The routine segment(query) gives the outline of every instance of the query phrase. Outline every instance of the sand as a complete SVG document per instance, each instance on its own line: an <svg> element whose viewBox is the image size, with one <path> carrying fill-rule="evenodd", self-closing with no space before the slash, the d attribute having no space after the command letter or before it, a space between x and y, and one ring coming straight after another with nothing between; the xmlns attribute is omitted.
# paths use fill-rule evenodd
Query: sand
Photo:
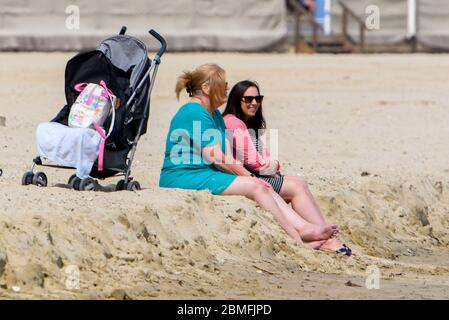
<svg viewBox="0 0 449 320"><path fill-rule="evenodd" d="M0 298L91 299L210 299L424 299L449 298L449 161L448 84L449 55L319 55L311 56L287 54L168 54L164 56L153 94L149 130L140 142L132 174L144 189L138 192L80 192L68 189L66 183L73 171L46 169L49 187L21 186L21 177L36 155L35 130L38 124L52 118L64 103L64 66L73 53L0 53L0 116L6 117L5 126L0 126L0 168L4 170L0 180ZM265 95L265 114L270 128L278 130L280 160L285 174L303 176L309 183L328 221L339 225L342 239L359 254L349 258L327 252L315 251L293 243L269 214L243 197L222 197L203 192L158 188L158 179L169 121L179 106L172 91L179 72L206 62L215 62L227 69L229 84L248 78L258 81ZM68 284L70 268L78 268L79 287ZM378 290L368 277L372 270L380 274ZM117 179L99 181L104 187L114 183Z"/></svg>

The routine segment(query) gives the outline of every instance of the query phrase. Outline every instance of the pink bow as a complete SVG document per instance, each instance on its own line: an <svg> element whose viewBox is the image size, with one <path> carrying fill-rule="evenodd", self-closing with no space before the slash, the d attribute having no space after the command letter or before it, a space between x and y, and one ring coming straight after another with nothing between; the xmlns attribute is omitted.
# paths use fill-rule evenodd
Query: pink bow
<svg viewBox="0 0 449 320"><path fill-rule="evenodd" d="M99 84L101 86L105 89L105 92L102 92L102 96L110 100L112 104L112 96L113 94L111 90L109 89L104 81L105 80L101 80ZM85 89L88 84L89 83L83 82L85 83L79 83L74 86L74 88L77 92L81 92ZM92 92L90 92L89 95L87 102L90 105L92 102L93 97L92 96Z"/></svg>

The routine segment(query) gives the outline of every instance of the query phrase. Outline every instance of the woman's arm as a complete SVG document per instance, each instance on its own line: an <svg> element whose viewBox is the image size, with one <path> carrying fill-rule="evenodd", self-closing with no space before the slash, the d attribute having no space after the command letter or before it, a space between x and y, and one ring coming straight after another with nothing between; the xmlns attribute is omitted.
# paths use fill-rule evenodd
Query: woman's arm
<svg viewBox="0 0 449 320"><path fill-rule="evenodd" d="M261 148L262 152L261 152L264 159L266 159L266 165L263 166L259 168L259 171L260 175L273 175L280 171L280 164L278 160L273 160L270 154L270 153L261 140L258 141L259 144L259 148Z"/></svg>
<svg viewBox="0 0 449 320"><path fill-rule="evenodd" d="M276 174L279 170L279 162L271 160L268 150L261 144L263 150L262 155L257 151L252 141L251 137L247 128L243 121L234 116L227 116L224 118L227 127L232 130L233 138L232 136L233 148L235 151L236 158L242 161L247 168L252 171L267 176Z"/></svg>
<svg viewBox="0 0 449 320"><path fill-rule="evenodd" d="M219 144L215 144L215 145L202 148L202 156L204 160L214 165L218 169L222 171L226 172L240 176L250 176L251 174L241 163L228 154L223 153Z"/></svg>
<svg viewBox="0 0 449 320"><path fill-rule="evenodd" d="M268 176L275 175L280 170L280 166L279 161L275 160L268 160L265 165L260 167L258 170L259 174L263 176Z"/></svg>

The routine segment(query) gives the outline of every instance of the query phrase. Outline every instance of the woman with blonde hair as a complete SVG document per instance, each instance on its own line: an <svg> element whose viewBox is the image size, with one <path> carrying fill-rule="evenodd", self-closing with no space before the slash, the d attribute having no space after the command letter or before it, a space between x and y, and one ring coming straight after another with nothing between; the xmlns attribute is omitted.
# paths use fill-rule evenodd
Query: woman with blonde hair
<svg viewBox="0 0 449 320"><path fill-rule="evenodd" d="M205 64L192 71L184 72L178 79L175 90L178 100L181 92L185 89L191 99L179 109L171 121L166 143L166 148L159 183L160 187L202 190L206 189L215 195L237 195L244 196L255 201L263 208L271 212L275 218L289 235L299 243L305 242L312 247L318 247L337 233L336 225L314 225L299 217L272 188L267 182L251 176L251 174L241 163L237 163L232 154L226 153L226 127L222 116L218 108L226 102L227 96L227 86L225 70L215 64Z"/></svg>

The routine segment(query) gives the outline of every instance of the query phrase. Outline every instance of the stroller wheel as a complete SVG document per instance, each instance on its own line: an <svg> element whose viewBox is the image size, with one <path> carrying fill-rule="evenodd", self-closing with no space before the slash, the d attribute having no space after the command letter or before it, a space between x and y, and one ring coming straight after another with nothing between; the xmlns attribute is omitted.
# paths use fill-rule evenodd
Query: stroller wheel
<svg viewBox="0 0 449 320"><path fill-rule="evenodd" d="M71 186L73 182L73 180L77 177L76 174L72 174L74 175L71 175L68 181L68 185L70 185Z"/></svg>
<svg viewBox="0 0 449 320"><path fill-rule="evenodd" d="M33 183L33 179L34 173L31 171L29 171L25 173L22 177L22 185L28 185Z"/></svg>
<svg viewBox="0 0 449 320"><path fill-rule="evenodd" d="M138 181L133 181L135 180L131 181L130 181L127 186L127 190L130 191L137 191L141 190L141 187Z"/></svg>
<svg viewBox="0 0 449 320"><path fill-rule="evenodd" d="M37 186L44 187L46 187L48 182L47 176L42 172L39 172L35 173L32 179L32 183Z"/></svg>
<svg viewBox="0 0 449 320"><path fill-rule="evenodd" d="M2 168L1 170L0 168L0 176L2 176L3 172Z"/></svg>
<svg viewBox="0 0 449 320"><path fill-rule="evenodd" d="M80 185L81 179L76 176L77 175L72 175L69 179L69 184L71 188L79 191L80 189Z"/></svg>
<svg viewBox="0 0 449 320"><path fill-rule="evenodd" d="M79 184L79 190L82 191L96 191L97 188L96 183L92 178L88 177L89 178L81 179L81 180Z"/></svg>
<svg viewBox="0 0 449 320"><path fill-rule="evenodd" d="M125 180L121 179L123 180L119 180L117 183L116 187L116 191L126 190Z"/></svg>

